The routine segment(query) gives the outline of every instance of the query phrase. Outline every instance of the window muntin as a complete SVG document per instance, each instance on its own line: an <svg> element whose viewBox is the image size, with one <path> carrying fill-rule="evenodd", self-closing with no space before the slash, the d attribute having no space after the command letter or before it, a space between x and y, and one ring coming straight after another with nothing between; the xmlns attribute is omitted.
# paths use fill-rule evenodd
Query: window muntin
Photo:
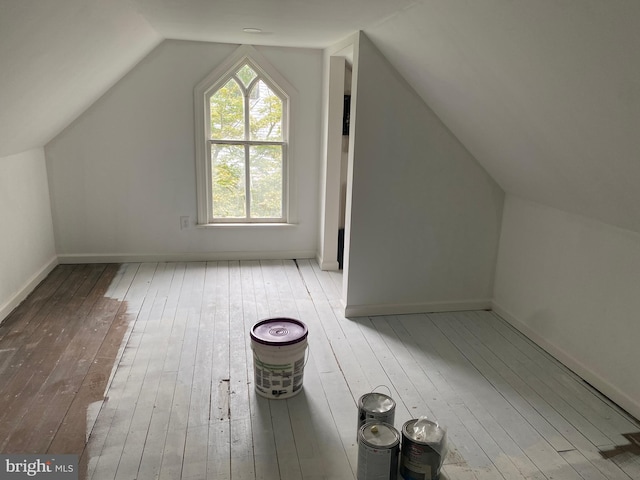
<svg viewBox="0 0 640 480"><path fill-rule="evenodd" d="M210 222L286 222L286 155L287 151L285 114L287 105L286 96L277 93L277 89L248 59L221 81L222 85L207 96L208 116L209 120L208 151L209 170L211 175L210 200Z"/></svg>

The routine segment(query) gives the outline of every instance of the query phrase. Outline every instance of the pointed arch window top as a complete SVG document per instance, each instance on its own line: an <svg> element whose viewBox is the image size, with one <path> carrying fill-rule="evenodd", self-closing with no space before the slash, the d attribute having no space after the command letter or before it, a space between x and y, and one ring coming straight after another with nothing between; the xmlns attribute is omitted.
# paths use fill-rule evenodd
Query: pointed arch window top
<svg viewBox="0 0 640 480"><path fill-rule="evenodd" d="M270 142L284 142L283 110L284 104L282 99L256 72L246 64L235 72L230 79L208 98L210 118L210 139L215 141L238 140L265 141Z"/></svg>
<svg viewBox="0 0 640 480"><path fill-rule="evenodd" d="M248 88L252 81L258 76L256 72L247 64L244 64L236 73L236 75L241 81L246 88Z"/></svg>
<svg viewBox="0 0 640 480"><path fill-rule="evenodd" d="M196 143L198 190L198 218L200 224L231 223L291 223L289 209L292 166L288 156L289 132L289 112L291 96L295 91L281 75L252 47L243 46L204 79L194 90L196 102L196 127L205 135Z"/></svg>

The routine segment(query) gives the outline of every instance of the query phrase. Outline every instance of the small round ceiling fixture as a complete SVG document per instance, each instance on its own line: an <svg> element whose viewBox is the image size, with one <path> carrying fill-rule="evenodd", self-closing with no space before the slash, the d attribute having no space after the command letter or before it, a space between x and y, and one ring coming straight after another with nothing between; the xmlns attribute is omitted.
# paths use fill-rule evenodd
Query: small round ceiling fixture
<svg viewBox="0 0 640 480"><path fill-rule="evenodd" d="M262 29L258 28L250 27L245 27L247 28L243 28L243 32L248 33L257 34L262 33Z"/></svg>

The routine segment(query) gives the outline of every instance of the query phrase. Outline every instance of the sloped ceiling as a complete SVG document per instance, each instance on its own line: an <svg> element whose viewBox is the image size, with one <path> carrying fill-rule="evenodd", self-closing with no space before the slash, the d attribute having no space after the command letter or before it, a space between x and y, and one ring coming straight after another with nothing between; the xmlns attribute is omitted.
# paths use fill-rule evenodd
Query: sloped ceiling
<svg viewBox="0 0 640 480"><path fill-rule="evenodd" d="M366 29L366 33L452 131L506 191L536 202L591 217L624 228L640 232L640 1L562 0L428 0L401 12L381 25Z"/></svg>
<svg viewBox="0 0 640 480"><path fill-rule="evenodd" d="M325 48L361 28L435 112L506 191L537 202L592 217L631 230L640 231L640 61L640 2L633 0L433 0L147 0L0 0L0 157L46 144L164 38L208 41ZM261 28L261 34L244 34L243 27Z"/></svg>
<svg viewBox="0 0 640 480"><path fill-rule="evenodd" d="M43 146L87 108L165 38L232 43L323 48L365 27L379 22L398 10L414 4L414 0L328 0L317 1L277 0L0 0L0 157ZM261 28L262 34L250 34L242 32L244 27Z"/></svg>
<svg viewBox="0 0 640 480"><path fill-rule="evenodd" d="M0 157L43 146L89 106L161 41L161 37L131 5L128 0L0 0Z"/></svg>

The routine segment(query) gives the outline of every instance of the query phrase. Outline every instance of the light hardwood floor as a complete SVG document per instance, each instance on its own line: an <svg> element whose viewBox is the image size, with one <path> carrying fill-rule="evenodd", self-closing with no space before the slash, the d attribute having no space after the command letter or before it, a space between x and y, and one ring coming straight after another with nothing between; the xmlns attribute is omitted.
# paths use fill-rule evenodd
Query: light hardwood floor
<svg viewBox="0 0 640 480"><path fill-rule="evenodd" d="M445 426L450 444L441 479L640 479L640 452L622 434L640 431L638 424L491 312L482 311L344 319L340 306L340 274L320 271L315 261L303 260L59 266L0 327L0 446L3 453L75 453L81 456L81 477L93 480L122 479L335 479L354 480L357 464L356 401L370 390L390 391L397 404L395 424L399 429L406 420L425 415ZM302 393L287 400L268 400L254 394L249 330L257 320L277 316L297 317L309 326L309 355ZM620 454L607 459L600 453L621 446Z"/></svg>

